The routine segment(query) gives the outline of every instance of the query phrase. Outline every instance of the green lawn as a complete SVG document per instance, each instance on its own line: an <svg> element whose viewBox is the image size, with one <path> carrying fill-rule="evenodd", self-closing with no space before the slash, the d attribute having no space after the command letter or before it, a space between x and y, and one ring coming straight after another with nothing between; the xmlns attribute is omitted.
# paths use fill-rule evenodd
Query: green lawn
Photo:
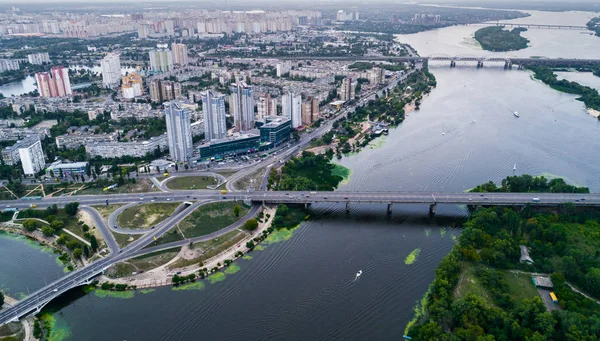
<svg viewBox="0 0 600 341"><path fill-rule="evenodd" d="M244 231L234 230L224 235L206 242L201 242L193 244L193 249L199 248L204 252L201 256L191 259L178 259L167 267L170 269L175 269L200 263L221 253L240 242L240 241L248 236L248 233Z"/></svg>
<svg viewBox="0 0 600 341"><path fill-rule="evenodd" d="M483 286L480 279L476 275L477 265L469 263L465 262L461 263L462 267L462 272L459 278L459 280L454 293L455 301L462 297L468 293L473 293L479 297L483 298L490 307L496 307L491 296Z"/></svg>
<svg viewBox="0 0 600 341"><path fill-rule="evenodd" d="M179 228L183 233L186 238L192 238L212 233L228 226L236 222L248 212L249 208L240 202L226 201L222 202L210 203L199 207L191 214L178 224ZM241 210L237 216L235 216L233 211L235 206L239 205Z"/></svg>
<svg viewBox="0 0 600 341"><path fill-rule="evenodd" d="M508 271L504 271L504 276L506 280L509 284L510 290L510 295L514 298L516 302L520 302L524 299L530 299L539 296L537 289L534 286L530 275L523 274L519 274Z"/></svg>
<svg viewBox="0 0 600 341"><path fill-rule="evenodd" d="M131 238L130 236L126 234L116 233L111 231L116 241L120 248L123 248L141 237L143 235L135 234L131 235Z"/></svg>
<svg viewBox="0 0 600 341"><path fill-rule="evenodd" d="M116 188L105 191L103 186L94 187L90 187L77 192L76 195L91 195L108 194L131 193L141 193L153 191L159 191L159 189L155 187L151 180L145 178L140 179L136 179L136 184L128 183L123 185Z"/></svg>
<svg viewBox="0 0 600 341"><path fill-rule="evenodd" d="M161 222L172 214L175 209L181 204L179 203L152 203L148 204L136 205L126 209L118 215L117 222L120 227L131 229L144 229L149 228Z"/></svg>
<svg viewBox="0 0 600 341"><path fill-rule="evenodd" d="M128 260L114 265L108 270L107 275L112 278L117 278L129 276L134 272L146 271L151 270L165 264L174 258L180 251L182 247L178 247L170 249L155 252Z"/></svg>
<svg viewBox="0 0 600 341"><path fill-rule="evenodd" d="M101 205L91 206L98 211L103 218L106 218L112 214L115 210L124 205L125 204L111 204L107 205Z"/></svg>
<svg viewBox="0 0 600 341"><path fill-rule="evenodd" d="M215 185L219 182L216 178L209 176L183 176L181 177L175 177L168 181L166 185L169 189L174 190L202 189L206 189L210 185Z"/></svg>

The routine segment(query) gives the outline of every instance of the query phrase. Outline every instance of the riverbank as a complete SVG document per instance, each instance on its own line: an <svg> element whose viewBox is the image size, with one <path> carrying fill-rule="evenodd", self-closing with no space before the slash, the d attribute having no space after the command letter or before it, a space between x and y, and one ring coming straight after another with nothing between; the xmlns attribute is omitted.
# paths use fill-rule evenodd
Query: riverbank
<svg viewBox="0 0 600 341"><path fill-rule="evenodd" d="M228 260L235 260L252 251L253 248L248 247L247 243L263 235L271 225L278 209L274 206L269 206L261 210L262 214L266 219L258 223L258 227L254 231L249 231L245 237L237 242L233 246L206 260L202 261L198 261L186 266L177 266L177 264L184 264L194 260L203 254L202 248L196 247L184 246L178 254L172 259L166 263L151 270L131 276L120 278L111 278L103 275L99 278L100 283L111 283L125 285L139 289L171 285L173 285L172 277L176 274L181 277L198 274L203 269L216 269L221 270L227 267Z"/></svg>

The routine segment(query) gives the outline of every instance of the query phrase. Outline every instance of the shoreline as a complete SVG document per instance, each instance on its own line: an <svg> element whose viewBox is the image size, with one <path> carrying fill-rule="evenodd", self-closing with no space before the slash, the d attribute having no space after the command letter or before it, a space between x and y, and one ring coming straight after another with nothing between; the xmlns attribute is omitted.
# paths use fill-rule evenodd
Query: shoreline
<svg viewBox="0 0 600 341"><path fill-rule="evenodd" d="M132 290L165 286L171 286L176 287L172 281L172 276L176 274L180 277L198 273L201 269L205 268L210 269L217 268L217 272L229 268L225 263L225 259L234 261L253 251L245 245L246 243L262 235L271 225L274 219L277 206L266 206L261 212L265 215L270 214L270 217L262 222L254 231L247 231L250 233L246 237L238 242L232 247L203 262L202 266L198 264L177 268L167 269L169 265L182 258L181 256L189 250L189 246L183 246L177 256L165 263L155 268L136 275L113 279L103 274L99 279L98 289L102 283L124 284L136 288ZM202 281L207 279L211 274L209 269L209 274L204 277L196 277L195 281ZM261 242L256 242L257 246ZM180 284L184 285L192 282Z"/></svg>
<svg viewBox="0 0 600 341"><path fill-rule="evenodd" d="M587 113L592 116L596 118L599 118L600 116L600 110L596 110L591 108L586 108Z"/></svg>

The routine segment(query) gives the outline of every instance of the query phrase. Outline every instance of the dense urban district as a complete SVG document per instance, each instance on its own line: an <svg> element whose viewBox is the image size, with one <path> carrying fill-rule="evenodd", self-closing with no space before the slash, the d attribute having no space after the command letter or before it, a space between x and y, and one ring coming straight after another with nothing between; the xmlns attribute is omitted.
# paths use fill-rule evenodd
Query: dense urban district
<svg viewBox="0 0 600 341"><path fill-rule="evenodd" d="M346 154L359 153L404 123L408 113L417 112L438 83L425 57L393 36L457 25L481 25L529 16L518 11L409 5L315 6L309 9L225 10L180 4L173 9L125 10L88 5L83 10L64 3L55 8L0 6L0 166L1 234L22 235L56 254L66 275L30 296L11 297L0 282L0 340L61 340L50 301L82 284L81 293L130 298L135 290L171 285L179 290L200 289L240 270L235 260L252 258L251 253L267 244L289 239L301 222L311 219L310 197L336 189L350 177L351 170L338 163ZM597 235L599 212L578 202L543 208L528 204L518 208L468 204L470 215L450 254L443 259L428 292L415 309L416 317L406 328L404 338L418 340L597 340L600 336L600 268ZM525 175L507 177L499 186L490 181L470 191L484 201L488 194L518 192L588 194L590 189L567 184L564 180ZM573 69L560 61L546 65L518 65L555 90L576 95L589 111L600 119L600 97L596 89L557 77L555 72ZM485 51L515 51L529 48L522 28L506 29L498 24L477 30L473 36ZM600 64L583 63L574 67L600 77ZM276 193L281 201L268 202L249 197L258 190L261 196ZM586 24L598 36L600 17ZM429 213L435 214L435 197ZM453 68L457 60L447 60Z"/></svg>

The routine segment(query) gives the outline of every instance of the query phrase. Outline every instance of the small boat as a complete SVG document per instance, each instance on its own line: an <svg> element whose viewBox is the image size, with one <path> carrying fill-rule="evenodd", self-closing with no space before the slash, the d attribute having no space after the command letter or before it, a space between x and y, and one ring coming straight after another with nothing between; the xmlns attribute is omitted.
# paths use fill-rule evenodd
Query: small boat
<svg viewBox="0 0 600 341"><path fill-rule="evenodd" d="M516 162L513 167L513 171L516 171Z"/></svg>
<svg viewBox="0 0 600 341"><path fill-rule="evenodd" d="M356 277L356 279L360 277L362 274L362 270L359 270L359 272L357 272Z"/></svg>
<svg viewBox="0 0 600 341"><path fill-rule="evenodd" d="M513 115L518 118L519 116L519 114L516 110L515 112L514 110Z"/></svg>
<svg viewBox="0 0 600 341"><path fill-rule="evenodd" d="M445 134L445 132L443 132L442 135L443 137Z"/></svg>

